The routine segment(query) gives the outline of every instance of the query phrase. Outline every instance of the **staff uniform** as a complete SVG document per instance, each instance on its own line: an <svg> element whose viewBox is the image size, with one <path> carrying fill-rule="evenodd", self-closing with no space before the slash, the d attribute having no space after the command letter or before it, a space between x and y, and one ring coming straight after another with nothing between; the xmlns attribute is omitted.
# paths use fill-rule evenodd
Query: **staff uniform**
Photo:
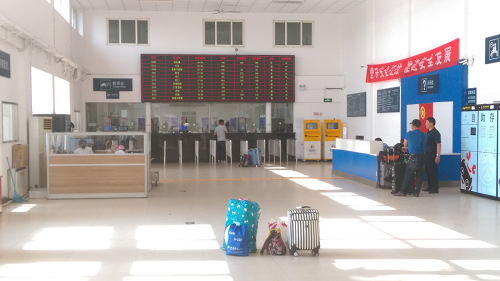
<svg viewBox="0 0 500 281"><path fill-rule="evenodd" d="M437 145L441 143L441 135L439 131L435 128L431 129L433 130L428 131L427 136L428 136L426 144L426 173L428 180L428 190L431 192L438 192L439 186L438 170L438 166L435 162L435 158L437 157Z"/></svg>

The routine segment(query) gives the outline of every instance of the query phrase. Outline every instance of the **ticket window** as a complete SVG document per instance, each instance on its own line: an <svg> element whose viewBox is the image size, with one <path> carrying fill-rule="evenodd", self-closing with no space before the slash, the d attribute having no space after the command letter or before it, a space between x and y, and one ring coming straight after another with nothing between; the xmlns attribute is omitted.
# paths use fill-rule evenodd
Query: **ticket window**
<svg viewBox="0 0 500 281"><path fill-rule="evenodd" d="M332 148L336 148L336 139L342 137L342 130L341 121L339 120L324 120L324 125L323 132L324 136L323 151L323 159L326 160L331 160L332 158Z"/></svg>
<svg viewBox="0 0 500 281"><path fill-rule="evenodd" d="M320 120L303 120L304 138L304 154L303 160L321 160L321 126Z"/></svg>

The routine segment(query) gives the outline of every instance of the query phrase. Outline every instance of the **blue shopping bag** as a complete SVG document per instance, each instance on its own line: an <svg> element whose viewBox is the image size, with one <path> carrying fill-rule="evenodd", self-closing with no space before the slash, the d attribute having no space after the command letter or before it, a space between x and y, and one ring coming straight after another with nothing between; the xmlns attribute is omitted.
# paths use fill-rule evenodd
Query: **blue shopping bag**
<svg viewBox="0 0 500 281"><path fill-rule="evenodd" d="M246 224L233 223L226 228L225 239L227 244L226 251L226 255L244 256L248 256L249 249L248 244L248 232Z"/></svg>

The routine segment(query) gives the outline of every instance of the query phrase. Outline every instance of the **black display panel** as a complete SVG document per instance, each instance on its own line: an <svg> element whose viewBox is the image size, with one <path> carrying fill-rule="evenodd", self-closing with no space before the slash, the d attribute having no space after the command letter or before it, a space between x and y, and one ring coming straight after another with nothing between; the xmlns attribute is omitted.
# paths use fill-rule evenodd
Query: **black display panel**
<svg viewBox="0 0 500 281"><path fill-rule="evenodd" d="M365 117L366 115L366 92L361 92L363 93L348 94L347 97L347 117Z"/></svg>
<svg viewBox="0 0 500 281"><path fill-rule="evenodd" d="M394 88L390 88L377 90L377 113L381 113L398 112L400 111L400 90L399 86Z"/></svg>
<svg viewBox="0 0 500 281"><path fill-rule="evenodd" d="M266 55L262 56L246 55L199 55L141 54L141 102L187 102L192 101L201 102L205 101L250 102L295 102L295 56L280 56Z"/></svg>

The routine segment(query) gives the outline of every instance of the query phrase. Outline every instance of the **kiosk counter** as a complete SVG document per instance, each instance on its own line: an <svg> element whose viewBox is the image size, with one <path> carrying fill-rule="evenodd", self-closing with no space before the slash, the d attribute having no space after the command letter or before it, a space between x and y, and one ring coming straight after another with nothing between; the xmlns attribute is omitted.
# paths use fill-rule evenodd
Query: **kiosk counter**
<svg viewBox="0 0 500 281"><path fill-rule="evenodd" d="M324 136L323 155L323 159L326 160L332 160L332 149L336 148L336 141L338 138L342 138L342 133L341 120L324 120L323 122L324 126L323 131Z"/></svg>
<svg viewBox="0 0 500 281"><path fill-rule="evenodd" d="M321 160L321 129L320 120L303 120L304 143L303 160Z"/></svg>
<svg viewBox="0 0 500 281"><path fill-rule="evenodd" d="M358 140L348 139L337 139L336 144L336 148L332 150L332 172L344 176L351 177L369 185L376 186L377 181L378 163L377 157L379 152L383 149L383 143L379 141Z"/></svg>
<svg viewBox="0 0 500 281"><path fill-rule="evenodd" d="M47 189L48 199L75 198L112 198L135 197L146 197L151 187L150 172L150 160L149 135L140 132L115 133L47 133Z"/></svg>

